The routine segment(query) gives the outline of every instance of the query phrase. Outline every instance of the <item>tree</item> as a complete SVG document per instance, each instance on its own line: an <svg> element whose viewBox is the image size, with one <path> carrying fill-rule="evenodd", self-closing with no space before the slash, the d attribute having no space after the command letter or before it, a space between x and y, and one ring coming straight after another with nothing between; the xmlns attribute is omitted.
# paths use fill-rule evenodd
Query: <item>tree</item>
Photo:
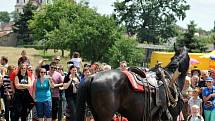
<svg viewBox="0 0 215 121"><path fill-rule="evenodd" d="M207 49L206 44L206 42L205 42L207 39L203 37L199 37L199 34L197 34L196 25L193 20L192 22L191 20L190 24L188 24L188 28L187 32L184 33L183 36L179 37L177 40L177 44L180 46L186 46L188 48L189 52L203 52Z"/></svg>
<svg viewBox="0 0 215 121"><path fill-rule="evenodd" d="M215 20L214 22L214 27L212 31L213 32L215 32Z"/></svg>
<svg viewBox="0 0 215 121"><path fill-rule="evenodd" d="M175 31L175 24L178 19L179 19L183 20L186 16L186 10L189 10L189 6L186 2L185 0L124 0L122 1L118 1L114 3L115 10L115 16L117 20L117 22L122 23L124 23L126 27L128 35L130 36L137 35L139 41L142 42L146 41L149 43L159 44L161 42L166 40L170 37L171 37L175 36L176 32Z"/></svg>
<svg viewBox="0 0 215 121"><path fill-rule="evenodd" d="M68 21L64 19L61 19L59 25L59 29L55 28L54 30L47 33L46 35L47 41L44 42L44 43L46 47L47 48L51 48L58 49L62 51L62 57L64 57L64 49L68 49L66 48L68 47L66 42L70 40L67 39L69 39L68 34L70 27L70 25Z"/></svg>
<svg viewBox="0 0 215 121"><path fill-rule="evenodd" d="M14 11L10 13L12 21L11 19L11 21L16 22L19 20L19 16L20 14L16 11Z"/></svg>
<svg viewBox="0 0 215 121"><path fill-rule="evenodd" d="M118 41L116 41L114 45L109 49L106 55L106 62L113 66L114 68L119 67L119 63L122 61L126 60L127 61L129 66L136 66L140 65L142 61L144 56L143 51L142 49L138 48L137 47L138 43L135 39L129 38L123 38Z"/></svg>
<svg viewBox="0 0 215 121"><path fill-rule="evenodd" d="M21 44L31 44L33 43L33 39L31 35L31 31L28 26L28 22L31 18L32 20L33 15L33 11L37 9L37 7L35 6L30 2L24 6L23 10L23 14L20 14L18 20L16 21L14 26L15 26L14 32L18 34L17 38L20 45Z"/></svg>
<svg viewBox="0 0 215 121"><path fill-rule="evenodd" d="M6 23L10 22L10 17L8 12L6 11L0 11L0 23Z"/></svg>
<svg viewBox="0 0 215 121"><path fill-rule="evenodd" d="M29 21L31 30L32 28L34 38L36 41L45 40L45 44L50 47L54 47L58 49L65 49L65 48L69 49L71 53L75 51L79 51L84 58L93 62L98 61L104 61L104 53L108 51L108 50L114 43L116 41L121 37L121 33L118 28L113 18L109 16L103 16L99 14L93 9L89 8L86 4L80 4L70 0L56 0L53 4L44 6L40 10L36 12L32 20ZM61 44L58 43L63 43Z"/></svg>

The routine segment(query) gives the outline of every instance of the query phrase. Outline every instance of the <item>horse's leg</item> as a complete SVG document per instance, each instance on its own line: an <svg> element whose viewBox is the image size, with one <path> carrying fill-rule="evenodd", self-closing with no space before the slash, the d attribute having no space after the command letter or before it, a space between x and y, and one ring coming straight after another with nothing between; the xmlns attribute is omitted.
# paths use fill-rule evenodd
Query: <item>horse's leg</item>
<svg viewBox="0 0 215 121"><path fill-rule="evenodd" d="M118 105L116 103L114 99L115 99L112 93L114 92L108 92L107 94L107 92L103 94L101 93L100 93L93 95L92 93L92 99L91 97L92 103L92 108L91 108L95 121L111 121L113 116L113 112L114 114L115 112L118 108L117 109Z"/></svg>

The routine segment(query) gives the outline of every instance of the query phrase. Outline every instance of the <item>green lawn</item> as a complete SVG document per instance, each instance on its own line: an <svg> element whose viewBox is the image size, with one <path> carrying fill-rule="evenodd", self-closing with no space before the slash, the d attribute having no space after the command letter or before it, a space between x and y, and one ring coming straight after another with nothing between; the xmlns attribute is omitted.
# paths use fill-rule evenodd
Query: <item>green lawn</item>
<svg viewBox="0 0 215 121"><path fill-rule="evenodd" d="M49 63L50 63L51 59L56 55L61 55L61 51L53 52L55 51L51 49L49 50L45 53L41 50L37 50L33 48L24 48L8 47L1 47L0 45L0 56L4 56L8 57L9 62L8 63L9 65L13 65L17 66L17 62L19 57L21 57L21 52L22 50L26 50L28 58L29 58L31 63L33 66L33 67L37 66L40 59L44 58L48 58L50 60L46 62ZM61 58L61 64L64 65L64 70L66 67L66 62L70 59L69 56L69 52L67 51L65 51L65 57L63 58Z"/></svg>

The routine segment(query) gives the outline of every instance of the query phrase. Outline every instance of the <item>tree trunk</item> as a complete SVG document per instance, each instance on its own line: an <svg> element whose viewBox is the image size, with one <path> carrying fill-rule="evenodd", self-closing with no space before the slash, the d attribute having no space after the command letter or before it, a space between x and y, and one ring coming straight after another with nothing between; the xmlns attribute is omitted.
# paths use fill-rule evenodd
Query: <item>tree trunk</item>
<svg viewBox="0 0 215 121"><path fill-rule="evenodd" d="M64 49L61 49L62 55L60 56L64 57Z"/></svg>
<svg viewBox="0 0 215 121"><path fill-rule="evenodd" d="M72 58L73 52L72 48L71 50L70 48L70 58Z"/></svg>

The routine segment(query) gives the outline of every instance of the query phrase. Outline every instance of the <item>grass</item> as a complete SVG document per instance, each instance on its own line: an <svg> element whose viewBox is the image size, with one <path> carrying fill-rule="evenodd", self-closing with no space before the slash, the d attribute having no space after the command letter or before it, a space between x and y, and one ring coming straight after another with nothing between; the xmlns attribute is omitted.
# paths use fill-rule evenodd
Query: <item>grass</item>
<svg viewBox="0 0 215 121"><path fill-rule="evenodd" d="M35 67L38 65L39 60L41 60L43 58L49 59L50 60L45 63L50 63L53 57L57 55L57 56L61 56L61 51L53 52L55 51L51 49L44 53L45 52L41 50L37 50L33 48L24 48L8 47L1 47L0 45L0 56L4 56L8 57L8 63L9 65L13 65L17 66L18 61L18 58L22 57L21 56L21 52L22 50L26 50L27 54L27 56L30 60L32 66ZM66 66L66 62L70 59L69 56L69 52L67 51L65 51L65 57L61 57L61 62L60 62L63 66L64 64L64 69Z"/></svg>

